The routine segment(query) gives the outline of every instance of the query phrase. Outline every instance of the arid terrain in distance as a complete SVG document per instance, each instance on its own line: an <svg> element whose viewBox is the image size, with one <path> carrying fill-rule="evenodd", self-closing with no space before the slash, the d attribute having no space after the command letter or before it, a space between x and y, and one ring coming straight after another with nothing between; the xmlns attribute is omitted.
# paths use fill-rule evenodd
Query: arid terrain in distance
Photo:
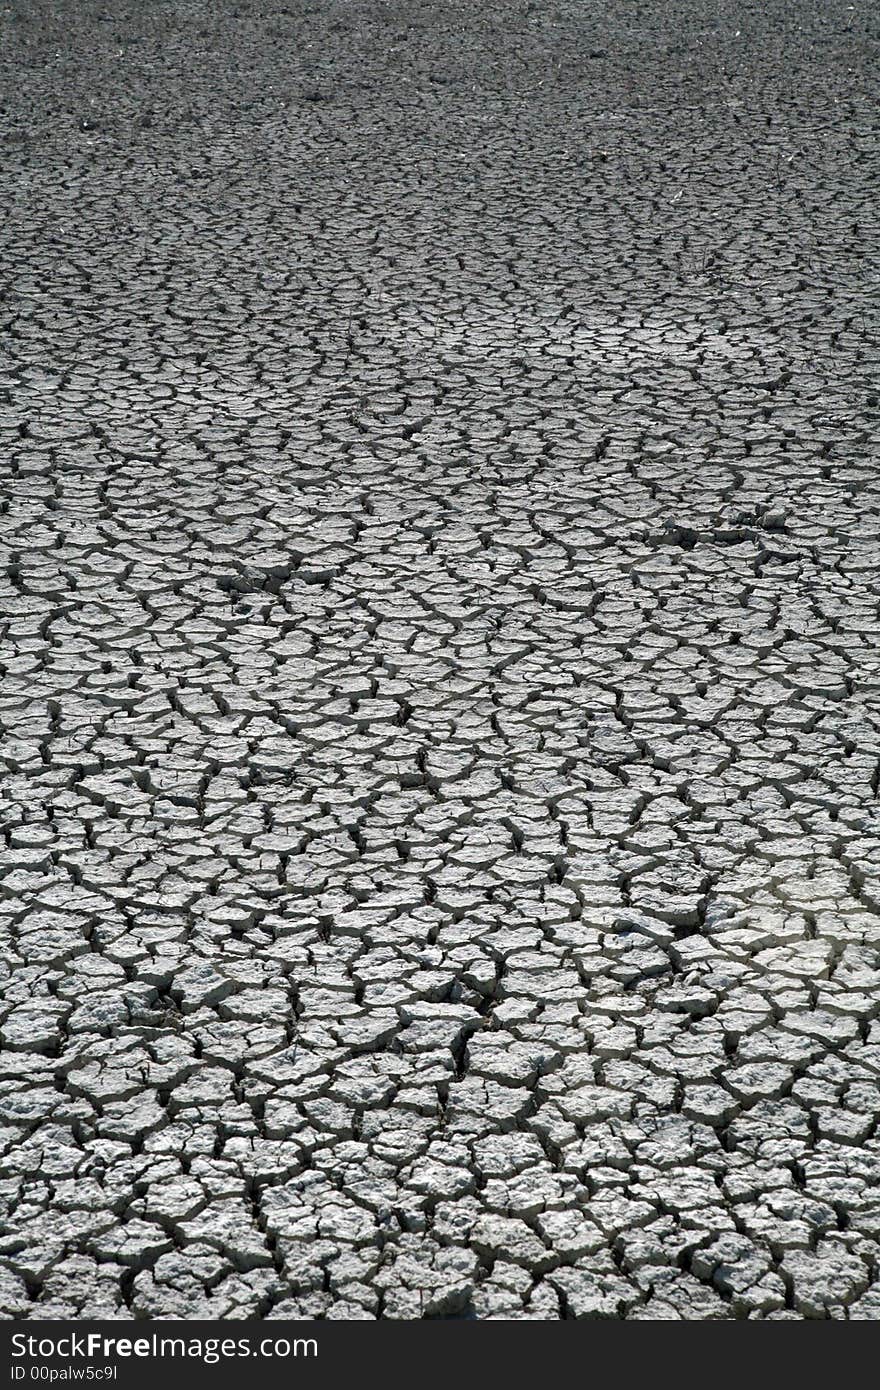
<svg viewBox="0 0 880 1390"><path fill-rule="evenodd" d="M0 1311L5 1319L880 1319L880 739L877 7L831 0L380 0L13 1L0 5L0 638L2 1010Z"/></svg>

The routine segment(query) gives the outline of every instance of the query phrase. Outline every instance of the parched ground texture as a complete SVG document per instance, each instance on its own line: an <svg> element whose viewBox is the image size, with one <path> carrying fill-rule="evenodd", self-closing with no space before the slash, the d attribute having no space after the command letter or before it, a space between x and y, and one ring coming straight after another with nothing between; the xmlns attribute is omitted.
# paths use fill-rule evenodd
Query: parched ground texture
<svg viewBox="0 0 880 1390"><path fill-rule="evenodd" d="M0 6L3 147L2 588L3 881L2 1306L5 1317L840 1319L880 1318L880 971L880 643L876 395L876 11L831 0L600 0L361 3L16 3Z"/></svg>

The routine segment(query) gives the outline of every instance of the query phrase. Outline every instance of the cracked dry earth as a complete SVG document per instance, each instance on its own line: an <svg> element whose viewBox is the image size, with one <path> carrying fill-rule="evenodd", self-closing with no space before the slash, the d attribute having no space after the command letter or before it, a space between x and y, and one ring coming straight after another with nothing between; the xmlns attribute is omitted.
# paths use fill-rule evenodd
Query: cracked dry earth
<svg viewBox="0 0 880 1390"><path fill-rule="evenodd" d="M2 1310L7 1318L876 1319L880 1314L878 623L880 480L872 437L876 140L869 8L830 3L271 3L7 4L0 12L4 109L3 656Z"/></svg>

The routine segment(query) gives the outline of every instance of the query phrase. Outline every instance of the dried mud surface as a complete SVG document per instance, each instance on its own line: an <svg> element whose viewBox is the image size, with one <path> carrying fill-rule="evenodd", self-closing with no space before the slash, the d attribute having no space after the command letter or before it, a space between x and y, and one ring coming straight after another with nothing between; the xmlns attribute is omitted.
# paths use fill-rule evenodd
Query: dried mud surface
<svg viewBox="0 0 880 1390"><path fill-rule="evenodd" d="M4 798L0 1308L6 1318L877 1319L880 1222L878 471L876 445L876 42L871 7L828 3L273 3L19 4L1 6L3 300L0 732Z"/></svg>

